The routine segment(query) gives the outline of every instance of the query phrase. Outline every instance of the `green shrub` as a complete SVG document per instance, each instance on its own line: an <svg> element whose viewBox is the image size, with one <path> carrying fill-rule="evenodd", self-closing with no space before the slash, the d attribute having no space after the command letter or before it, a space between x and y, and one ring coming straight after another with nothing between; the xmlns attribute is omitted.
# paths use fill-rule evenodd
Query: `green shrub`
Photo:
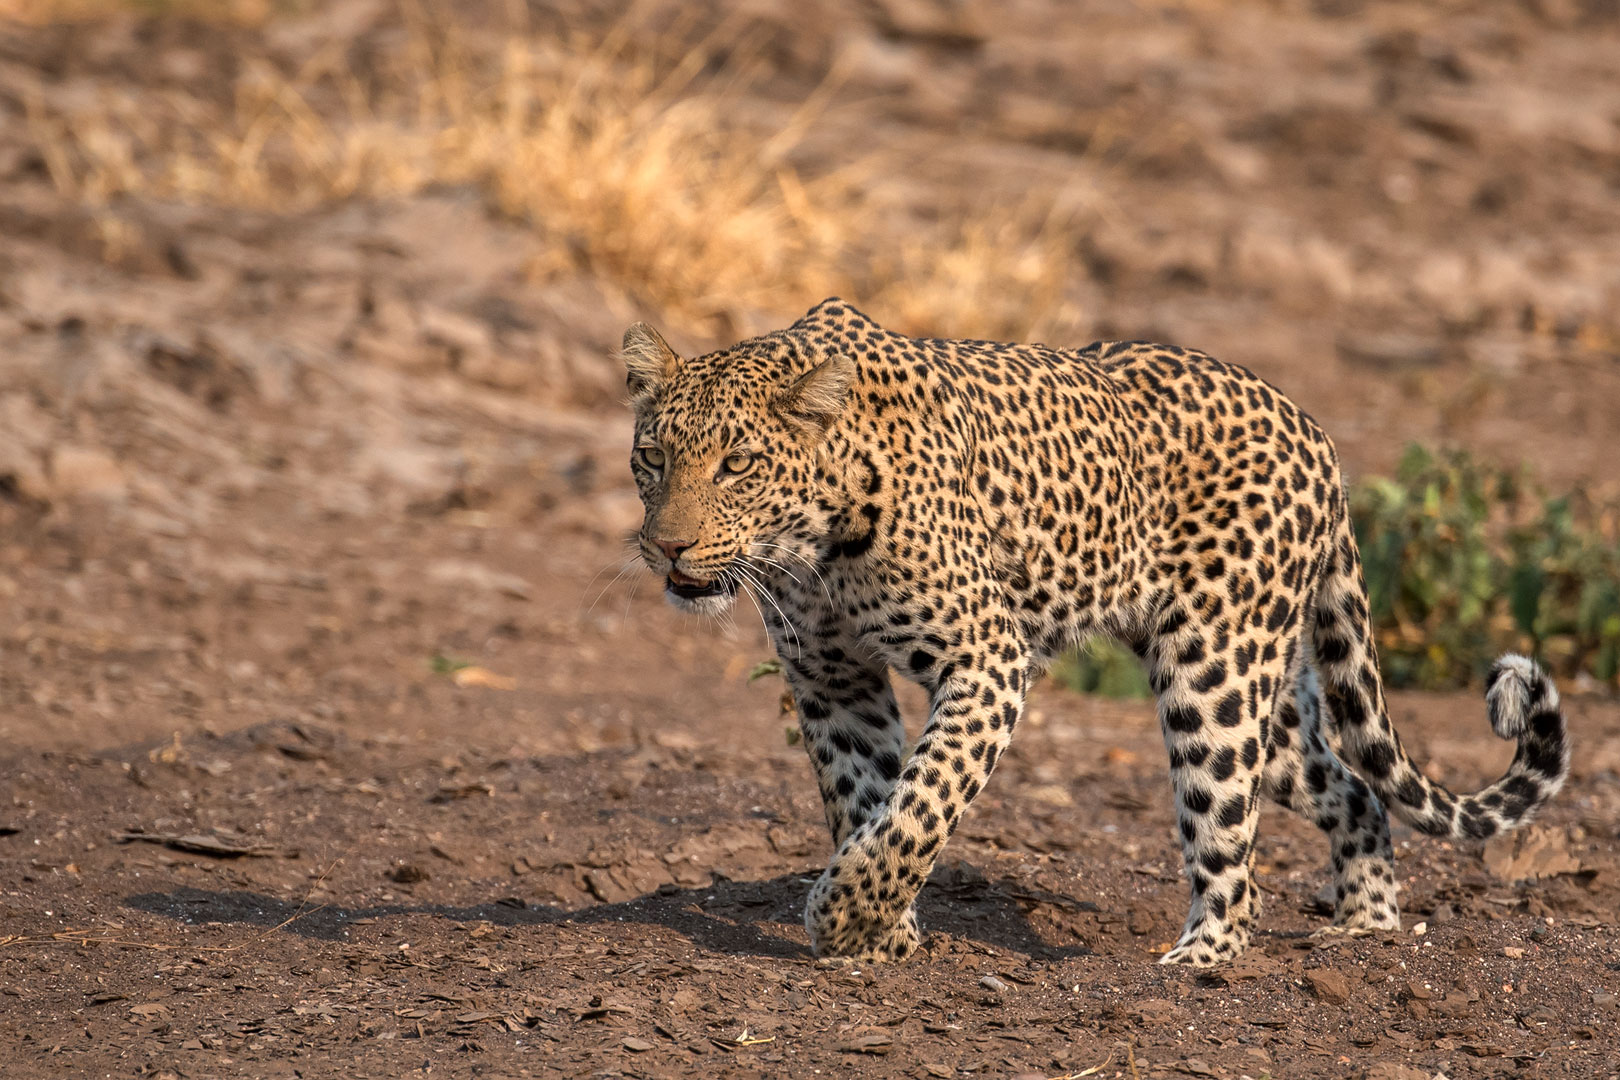
<svg viewBox="0 0 1620 1080"><path fill-rule="evenodd" d="M1492 632L1487 625L1501 590L1501 571L1486 533L1494 507L1518 502L1518 489L1507 474L1487 470L1460 453L1437 458L1417 446L1406 451L1394 478L1374 477L1359 482L1351 491L1352 516L1360 543L1369 601L1385 676L1391 685L1443 686L1465 683L1490 664Z"/></svg>
<svg viewBox="0 0 1620 1080"><path fill-rule="evenodd" d="M1072 690L1120 698L1138 698L1150 696L1151 692L1147 673L1141 661L1125 646L1110 638L1097 637L1055 661L1050 671L1051 677L1060 684Z"/></svg>
<svg viewBox="0 0 1620 1080"><path fill-rule="evenodd" d="M1584 675L1613 686L1620 671L1620 552L1614 507L1597 507L1580 491L1554 498L1530 490L1519 473L1483 465L1463 452L1432 453L1414 446L1405 453L1395 477L1366 479L1351 488L1352 514L1363 557L1372 614L1385 676L1391 685L1433 688L1461 685L1483 674L1496 654L1511 649L1530 652L1560 676Z"/></svg>

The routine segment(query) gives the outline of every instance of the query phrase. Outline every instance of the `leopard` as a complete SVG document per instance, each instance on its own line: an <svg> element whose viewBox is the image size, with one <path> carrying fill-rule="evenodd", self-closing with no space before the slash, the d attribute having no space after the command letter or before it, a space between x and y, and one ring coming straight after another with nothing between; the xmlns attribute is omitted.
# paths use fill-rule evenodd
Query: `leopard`
<svg viewBox="0 0 1620 1080"><path fill-rule="evenodd" d="M1401 928L1389 814L1428 835L1480 841L1524 824L1560 790L1570 767L1565 721L1554 681L1529 657L1507 653L1490 666L1485 692L1489 725L1517 748L1504 776L1475 793L1458 796L1416 767L1391 723L1346 485L1335 446L1316 421L1279 390L1247 369L1180 346L1113 340L1076 348L904 336L834 296L788 326L706 354L682 356L648 323L630 326L619 350L633 425L632 472L645 512L635 546L678 610L721 617L743 593L757 604L788 687L825 812L834 855L809 890L803 918L814 955L841 963L899 961L922 944L915 902L937 859L1010 745L1033 680L1075 645L1104 634L1129 646L1146 668L1165 744L1189 907L1182 932L1160 961L1203 968L1231 960L1248 947L1262 902L1255 874L1257 825L1263 797L1301 814L1327 835L1333 917L1318 933L1384 934ZM916 682L928 700L927 722L910 745L891 679Z"/></svg>

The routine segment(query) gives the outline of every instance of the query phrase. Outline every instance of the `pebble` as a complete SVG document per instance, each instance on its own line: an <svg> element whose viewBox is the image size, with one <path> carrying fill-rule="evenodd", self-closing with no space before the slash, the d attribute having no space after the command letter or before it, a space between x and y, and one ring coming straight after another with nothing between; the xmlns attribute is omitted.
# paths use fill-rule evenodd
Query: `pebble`
<svg viewBox="0 0 1620 1080"><path fill-rule="evenodd" d="M1347 979L1339 972L1327 969L1318 969L1305 972L1304 977L1316 998L1324 1003L1341 1004L1346 1003L1350 996L1350 987Z"/></svg>

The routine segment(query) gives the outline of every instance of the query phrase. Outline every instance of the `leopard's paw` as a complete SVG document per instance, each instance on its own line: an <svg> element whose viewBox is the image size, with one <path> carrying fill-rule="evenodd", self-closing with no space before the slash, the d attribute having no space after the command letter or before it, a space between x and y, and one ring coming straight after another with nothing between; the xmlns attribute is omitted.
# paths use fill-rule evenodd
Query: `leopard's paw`
<svg viewBox="0 0 1620 1080"><path fill-rule="evenodd" d="M896 961L906 958L918 949L921 939L914 909L908 907L898 918L881 911L863 907L855 895L836 886L828 886L826 875L813 889L807 903L805 920L812 947L817 956L829 960L870 963Z"/></svg>
<svg viewBox="0 0 1620 1080"><path fill-rule="evenodd" d="M1209 967L1235 959L1248 945L1249 934L1246 928L1232 927L1211 927L1207 923L1185 930L1175 946L1159 959L1159 964Z"/></svg>

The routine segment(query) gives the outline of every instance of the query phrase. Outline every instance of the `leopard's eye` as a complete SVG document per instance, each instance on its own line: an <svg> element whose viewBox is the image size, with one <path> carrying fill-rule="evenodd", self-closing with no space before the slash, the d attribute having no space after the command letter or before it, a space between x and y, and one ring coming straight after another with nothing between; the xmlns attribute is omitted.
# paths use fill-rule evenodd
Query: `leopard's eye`
<svg viewBox="0 0 1620 1080"><path fill-rule="evenodd" d="M650 469L660 469L665 465L666 455L661 449L655 446L644 446L637 448L636 453L641 463Z"/></svg>
<svg viewBox="0 0 1620 1080"><path fill-rule="evenodd" d="M740 451L727 455L722 462L722 473L730 475L741 475L751 469L756 460L756 456L748 452Z"/></svg>

